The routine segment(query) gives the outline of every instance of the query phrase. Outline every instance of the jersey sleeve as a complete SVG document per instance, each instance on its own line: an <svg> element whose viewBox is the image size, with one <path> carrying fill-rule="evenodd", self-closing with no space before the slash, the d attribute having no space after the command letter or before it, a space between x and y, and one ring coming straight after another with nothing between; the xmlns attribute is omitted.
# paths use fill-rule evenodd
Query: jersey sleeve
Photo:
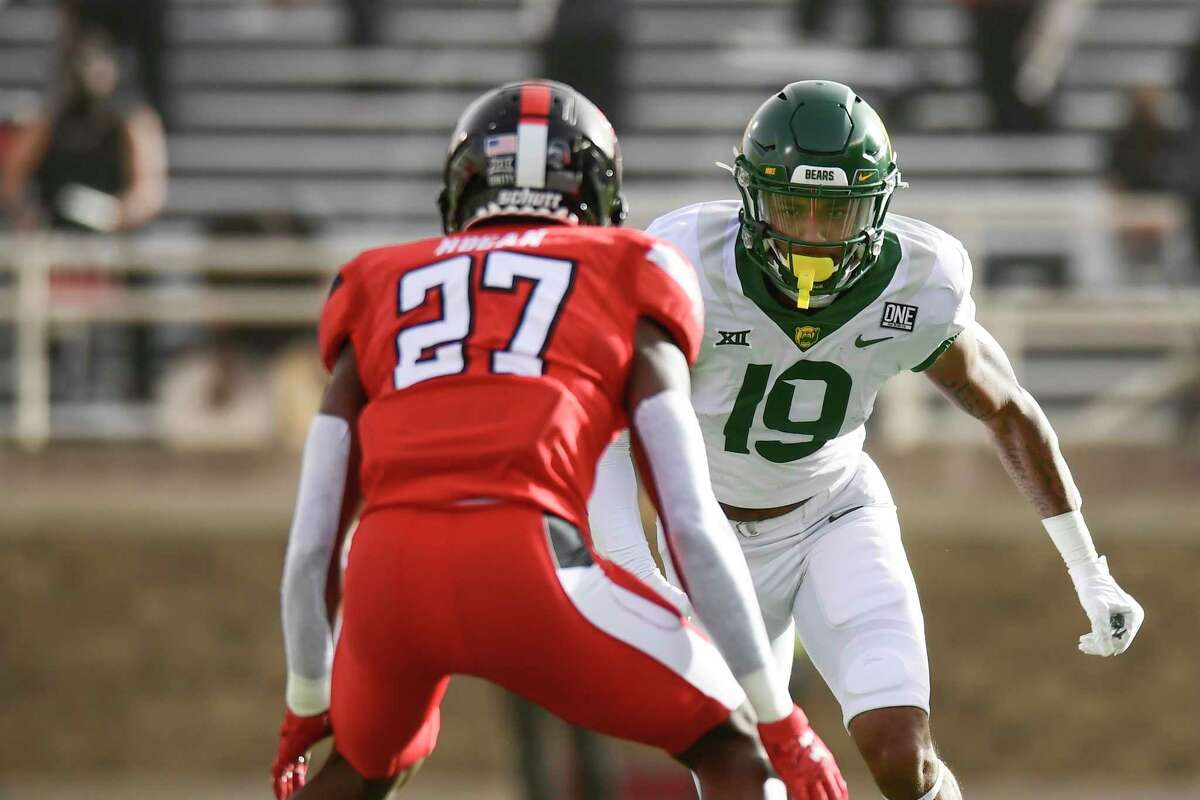
<svg viewBox="0 0 1200 800"><path fill-rule="evenodd" d="M939 248L935 270L931 280L931 298L933 306L927 323L922 325L920 319L908 353L910 370L914 372L926 371L951 346L960 333L973 323L975 318L975 304L971 296L972 272L971 261L962 243L947 235Z"/></svg>
<svg viewBox="0 0 1200 800"><path fill-rule="evenodd" d="M698 356L703 334L703 301L698 279L692 264L673 244L648 236L641 236L636 241L636 265L633 284L633 301L639 315L653 319L669 331L692 365Z"/></svg>
<svg viewBox="0 0 1200 800"><path fill-rule="evenodd" d="M319 351L323 362L327 369L331 371L344 345L351 337L355 308L354 261L340 269L334 279L322 310L318 327L318 337Z"/></svg>

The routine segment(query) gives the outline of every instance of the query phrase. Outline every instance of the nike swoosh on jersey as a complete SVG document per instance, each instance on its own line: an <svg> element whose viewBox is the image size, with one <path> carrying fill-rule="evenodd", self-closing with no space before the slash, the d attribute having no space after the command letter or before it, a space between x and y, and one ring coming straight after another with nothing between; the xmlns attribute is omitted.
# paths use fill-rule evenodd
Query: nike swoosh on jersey
<svg viewBox="0 0 1200 800"><path fill-rule="evenodd" d="M864 506L859 505L830 516L826 522L831 523L853 512L864 508Z"/></svg>
<svg viewBox="0 0 1200 800"><path fill-rule="evenodd" d="M885 341L895 338L894 336L890 336L873 339L863 339L860 333L857 337L854 343L857 348L864 348Z"/></svg>

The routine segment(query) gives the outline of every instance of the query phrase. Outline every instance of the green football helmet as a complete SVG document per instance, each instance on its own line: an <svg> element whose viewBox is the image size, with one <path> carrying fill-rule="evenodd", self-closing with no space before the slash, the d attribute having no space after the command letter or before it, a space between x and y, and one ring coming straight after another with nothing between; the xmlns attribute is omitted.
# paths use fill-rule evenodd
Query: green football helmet
<svg viewBox="0 0 1200 800"><path fill-rule="evenodd" d="M752 117L745 130L732 170L742 198L741 228L742 244L753 262L765 271L771 283L803 309L828 303L863 277L879 256L883 242L883 224L894 189L903 185L888 133L876 112L850 88L834 81L793 82L765 102Z"/></svg>

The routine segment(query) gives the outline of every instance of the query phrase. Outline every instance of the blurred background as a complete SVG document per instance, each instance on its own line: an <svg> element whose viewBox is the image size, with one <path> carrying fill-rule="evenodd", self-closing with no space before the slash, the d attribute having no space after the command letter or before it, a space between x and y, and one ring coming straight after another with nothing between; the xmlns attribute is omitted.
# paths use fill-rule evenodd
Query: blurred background
<svg viewBox="0 0 1200 800"><path fill-rule="evenodd" d="M265 798L281 705L283 668L277 590L302 438L323 384L313 330L332 271L362 248L438 233L435 203L446 139L460 110L486 87L532 75L564 79L589 95L613 118L623 142L633 226L687 202L736 196L716 161L727 161L747 119L767 95L793 80L825 77L850 84L885 117L911 188L898 193L892 209L947 228L973 253L979 311L1055 424L1082 490L1092 530L1123 585L1144 603L1148 621L1131 652L1114 661L1083 658L1074 648L1085 623L1060 560L968 418L949 409L918 375L892 381L871 421L869 447L893 485L926 614L934 684L934 733L971 798L1200 798L1200 691L1197 687L1200 550L1200 3L1190 0L149 0L0 0L0 690L0 798ZM447 697L441 746L405 796L437 798L667 800L690 797L687 774L659 754L573 733L488 686L459 678ZM792 690L825 732L860 797L873 797L828 692L801 657Z"/></svg>

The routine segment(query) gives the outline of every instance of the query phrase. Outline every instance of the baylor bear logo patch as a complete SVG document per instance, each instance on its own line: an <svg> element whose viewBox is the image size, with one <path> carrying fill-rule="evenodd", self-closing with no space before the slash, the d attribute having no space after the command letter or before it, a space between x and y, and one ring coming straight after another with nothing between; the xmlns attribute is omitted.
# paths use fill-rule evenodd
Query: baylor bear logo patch
<svg viewBox="0 0 1200 800"><path fill-rule="evenodd" d="M794 340L801 350L807 350L816 343L820 335L820 328L816 326L808 325L796 327L794 331Z"/></svg>

